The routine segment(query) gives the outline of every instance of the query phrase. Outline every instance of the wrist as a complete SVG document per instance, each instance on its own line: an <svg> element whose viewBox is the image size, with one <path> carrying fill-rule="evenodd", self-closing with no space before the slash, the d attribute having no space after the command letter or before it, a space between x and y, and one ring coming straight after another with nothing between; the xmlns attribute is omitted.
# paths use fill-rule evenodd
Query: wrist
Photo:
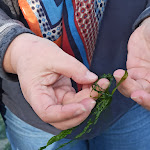
<svg viewBox="0 0 150 150"><path fill-rule="evenodd" d="M10 73L16 74L13 68L12 69L11 60L11 50L10 46L11 48L10 44L9 46L5 53L3 61L3 67L5 71L5 72Z"/></svg>
<svg viewBox="0 0 150 150"><path fill-rule="evenodd" d="M35 38L37 36L28 33L24 33L22 34L21 34L14 39L9 46L6 51L3 62L3 67L6 72L9 73L17 74L17 70L18 66L19 63L22 58L22 56L23 58L25 53L26 53L30 54L26 51L29 51L31 48L30 47L33 37Z"/></svg>

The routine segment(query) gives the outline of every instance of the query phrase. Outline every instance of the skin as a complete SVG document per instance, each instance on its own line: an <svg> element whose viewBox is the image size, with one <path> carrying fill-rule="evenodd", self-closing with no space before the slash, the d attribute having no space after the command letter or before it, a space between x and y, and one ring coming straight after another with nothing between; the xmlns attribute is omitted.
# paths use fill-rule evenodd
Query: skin
<svg viewBox="0 0 150 150"><path fill-rule="evenodd" d="M4 58L3 65L5 71L9 73L13 73L18 75L19 80L23 95L27 101L31 106L36 113L43 121L53 125L57 128L63 130L76 126L85 120L88 116L95 105L95 100L90 97L90 93L94 97L98 93L91 93L91 84L96 81L98 77L94 74L89 71L84 65L77 60L71 56L62 51L57 45L50 41L46 39L41 38L31 34L24 33L15 38L10 45L7 50ZM119 86L119 91L127 97L130 97L138 103L150 110L150 40L150 20L148 17L133 33L130 38L128 44L127 70L129 75L127 79ZM82 89L80 92L76 93L72 87L71 84L70 78L82 85ZM114 72L114 76L117 82L118 82L124 74L124 70L119 69ZM98 84L105 89L109 83L107 79L101 79Z"/></svg>
<svg viewBox="0 0 150 150"><path fill-rule="evenodd" d="M96 96L96 92L91 93L91 84L98 79L97 75L91 72L81 63L73 57L69 55L64 52L55 44L47 39L41 38L31 34L24 33L15 38L12 42L8 48L4 58L3 64L5 71L10 73L17 74L18 76L22 92L24 96L27 101L31 106L36 113L43 121L52 125L59 129L64 130L78 125L86 119L95 105L95 100L90 97L90 93L92 96ZM78 83L83 85L80 92L76 93L71 84L71 78ZM107 88L109 82L105 79L99 81L99 85L103 88Z"/></svg>
<svg viewBox="0 0 150 150"><path fill-rule="evenodd" d="M128 55L126 64L128 73L129 75L127 79L120 85L119 90L122 94L128 97L130 97L135 101L147 109L150 110L150 27L150 18L147 18L133 33L130 38L128 44ZM114 72L114 78L115 76L117 83L123 75L124 74L124 70L119 69Z"/></svg>

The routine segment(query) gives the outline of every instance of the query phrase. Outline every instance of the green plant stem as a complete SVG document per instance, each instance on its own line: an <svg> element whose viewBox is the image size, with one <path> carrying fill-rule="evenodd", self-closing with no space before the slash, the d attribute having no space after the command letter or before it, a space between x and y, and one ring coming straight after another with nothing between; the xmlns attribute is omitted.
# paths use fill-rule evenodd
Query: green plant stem
<svg viewBox="0 0 150 150"><path fill-rule="evenodd" d="M128 77L128 72L125 70L124 76L123 76L116 86L113 90L111 94L112 96L114 93L122 82Z"/></svg>
<svg viewBox="0 0 150 150"><path fill-rule="evenodd" d="M96 91L98 93L98 97L96 97L96 104L94 108L91 113L92 114L92 118L94 118L94 122L91 118L87 121L87 125L84 127L83 131L76 136L75 137L73 140L71 140L68 142L61 145L56 149L54 150L57 150L78 139L83 135L90 132L92 130L91 125L95 125L97 122L99 118L101 113L108 107L112 100L112 97L115 92L120 84L126 79L128 75L127 71L125 71L124 75L113 90L112 91L111 93L109 92L110 86L111 85L114 78L113 77L111 74L106 74L102 75L99 79L103 78L107 78L110 82L110 83L107 89L102 89L97 83L98 81L95 82L92 86L92 90ZM48 146L55 142L60 140L64 138L68 135L72 133L73 130L80 126L79 124L79 126L68 129L61 132L57 135L52 137L47 143L47 145L40 148L40 150L42 150L46 148ZM93 98L95 98L94 96Z"/></svg>

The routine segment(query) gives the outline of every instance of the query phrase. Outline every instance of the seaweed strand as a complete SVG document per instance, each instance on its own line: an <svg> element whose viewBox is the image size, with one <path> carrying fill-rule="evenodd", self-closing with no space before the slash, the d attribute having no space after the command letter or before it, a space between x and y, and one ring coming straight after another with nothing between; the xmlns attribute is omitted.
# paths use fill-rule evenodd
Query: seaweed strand
<svg viewBox="0 0 150 150"><path fill-rule="evenodd" d="M96 104L91 113L92 115L92 117L87 121L87 125L84 127L83 131L76 136L75 137L74 139L69 141L69 142L62 144L56 149L55 150L61 149L61 148L74 141L75 140L79 139L81 136L88 133L92 130L91 125L95 125L97 122L99 118L101 113L108 107L112 100L112 97L115 92L120 84L127 78L129 72L125 71L124 75L113 90L112 91L110 94L110 87L114 78L113 77L111 74L105 74L100 77L92 86L92 92L93 90L95 91L99 94L98 95L97 97L92 97L91 95L92 98L96 98ZM47 143L47 145L40 148L39 150L43 150L44 149L48 146L55 142L60 140L64 138L68 135L72 133L72 131L76 129L77 127L81 125L81 124L76 127L62 131L57 135L52 137ZM105 90L100 87L97 83L100 78L106 78L108 79L110 83L108 87Z"/></svg>

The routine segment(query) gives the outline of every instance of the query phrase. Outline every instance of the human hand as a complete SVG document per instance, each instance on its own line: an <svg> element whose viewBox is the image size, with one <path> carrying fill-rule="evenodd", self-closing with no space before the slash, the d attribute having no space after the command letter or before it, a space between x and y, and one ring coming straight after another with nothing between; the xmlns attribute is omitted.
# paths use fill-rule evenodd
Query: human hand
<svg viewBox="0 0 150 150"><path fill-rule="evenodd" d="M128 43L128 47L127 64L128 78L119 86L118 90L124 95L131 98L138 103L149 110L150 110L150 18L147 18L133 33L130 38ZM123 75L124 73L124 71L119 69L114 72L114 78L115 76L117 83Z"/></svg>
<svg viewBox="0 0 150 150"><path fill-rule="evenodd" d="M95 99L90 98L91 88L92 83L97 80L97 76L89 71L84 65L71 56L62 51L59 47L52 42L46 39L41 38L34 35L28 34L23 34L19 36L12 42L7 51L4 60L4 69L8 72L12 73L16 73L18 76L22 92L25 98L39 117L44 121L54 126L59 129L64 130L76 126L85 120L88 116L95 105ZM71 84L70 78L71 78L78 83L83 85L81 92L76 93ZM98 82L104 88L106 88L109 82L105 79L103 79ZM92 93L92 95L96 95L96 93Z"/></svg>

